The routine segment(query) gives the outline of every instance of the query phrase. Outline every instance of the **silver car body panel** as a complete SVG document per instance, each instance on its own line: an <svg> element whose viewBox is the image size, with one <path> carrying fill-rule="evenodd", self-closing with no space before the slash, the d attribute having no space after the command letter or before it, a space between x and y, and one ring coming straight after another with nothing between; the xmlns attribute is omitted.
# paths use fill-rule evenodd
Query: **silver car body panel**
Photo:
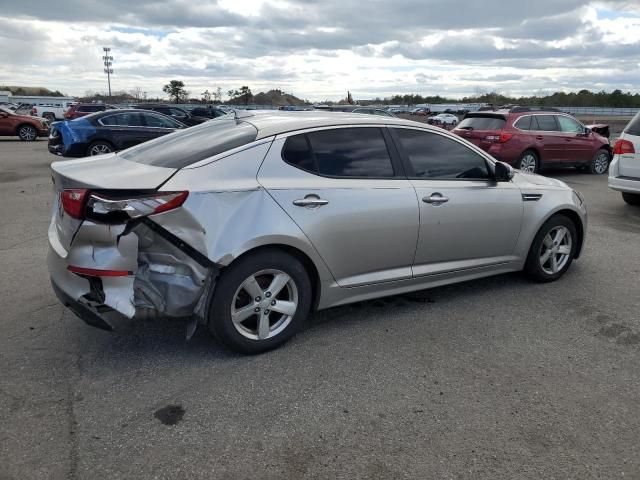
<svg viewBox="0 0 640 480"><path fill-rule="evenodd" d="M68 297L90 308L104 318L100 310L104 306L127 318L153 315L174 316L194 316L205 321L207 301L215 287L215 277L239 257L261 246L280 246L305 257L315 267L318 309L521 269L534 236L544 222L557 211L569 210L581 220L581 229L586 230L586 207L578 195L561 182L536 175L516 174L510 182L433 181L429 180L324 178L293 167L282 160L282 148L288 135L307 130L360 126L419 128L460 140L436 128L400 119L353 114L299 112L258 114L241 120L250 122L259 130L257 141L178 170L137 164L114 155L52 164L55 188L143 189L158 188L160 192L190 191L187 200L177 209L114 226L72 219L61 210L56 195L49 234L49 264L52 280ZM101 277L99 289L91 279L68 271L68 266L131 271L131 276ZM448 204L436 206L422 202L421 197L438 191L452 198ZM293 204L311 194L329 202L312 208ZM493 160L478 148L467 144L492 164Z"/></svg>

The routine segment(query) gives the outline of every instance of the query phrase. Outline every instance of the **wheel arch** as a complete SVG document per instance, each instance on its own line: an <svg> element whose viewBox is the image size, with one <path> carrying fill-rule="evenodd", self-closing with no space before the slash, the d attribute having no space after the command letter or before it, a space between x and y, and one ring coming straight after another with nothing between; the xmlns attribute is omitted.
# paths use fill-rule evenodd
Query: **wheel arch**
<svg viewBox="0 0 640 480"><path fill-rule="evenodd" d="M86 145L87 145L86 150L86 154L89 155L89 152L93 145L97 143L105 143L109 145L113 148L113 152L117 150L116 147L113 142L107 139L101 138L96 138L98 139L93 139L89 141L85 141Z"/></svg>
<svg viewBox="0 0 640 480"><path fill-rule="evenodd" d="M575 259L579 258L581 254L585 236L585 227L579 214L574 210L565 207L552 212L541 222L540 226L537 231L551 218L558 215L562 215L570 219L574 223L578 237L578 240L576 250L574 256Z"/></svg>
<svg viewBox="0 0 640 480"><path fill-rule="evenodd" d="M316 311L321 295L321 281L319 272L315 263L307 253L300 249L290 244L280 243L269 243L260 245L247 249L233 259L231 262L221 269L221 272L241 259L249 255L257 254L264 251L273 250L280 250L292 256L302 263L309 277L312 287L312 310Z"/></svg>

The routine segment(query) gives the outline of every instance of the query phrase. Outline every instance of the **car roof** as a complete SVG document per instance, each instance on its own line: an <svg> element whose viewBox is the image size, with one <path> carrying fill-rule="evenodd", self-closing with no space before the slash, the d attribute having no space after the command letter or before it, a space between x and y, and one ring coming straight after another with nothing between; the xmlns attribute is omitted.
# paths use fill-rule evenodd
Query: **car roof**
<svg viewBox="0 0 640 480"><path fill-rule="evenodd" d="M238 114L238 119L251 124L259 131L256 140L293 131L322 127L357 125L365 125L380 126L391 125L417 127L426 130L441 132L441 129L435 128L423 123L392 117L356 113L328 112L317 110L313 111L300 111L296 112L282 111L252 111L249 115L242 112Z"/></svg>

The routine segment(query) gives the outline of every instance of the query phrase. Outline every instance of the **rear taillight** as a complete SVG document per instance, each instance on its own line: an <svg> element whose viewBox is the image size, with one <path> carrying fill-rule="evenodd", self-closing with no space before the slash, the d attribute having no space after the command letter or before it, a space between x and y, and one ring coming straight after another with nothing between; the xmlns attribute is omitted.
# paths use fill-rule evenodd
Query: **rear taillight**
<svg viewBox="0 0 640 480"><path fill-rule="evenodd" d="M70 216L77 219L82 219L88 191L87 189L66 189L61 192L60 198L64 211Z"/></svg>
<svg viewBox="0 0 640 480"><path fill-rule="evenodd" d="M87 217L97 221L109 223L120 223L135 218L162 213L178 208L183 204L189 195L189 191L182 191L180 192L166 192L137 197L120 198L98 193L92 193L87 202Z"/></svg>
<svg viewBox="0 0 640 480"><path fill-rule="evenodd" d="M70 216L77 219L83 219L88 218L99 222L110 223L123 223L130 219L167 212L181 206L188 197L189 191L156 193L138 197L120 197L115 191L112 196L90 191L86 189L67 189L60 192L61 202L65 212Z"/></svg>
<svg viewBox="0 0 640 480"><path fill-rule="evenodd" d="M614 145L613 154L631 154L635 153L635 149L633 143L627 140L619 139Z"/></svg>
<svg viewBox="0 0 640 480"><path fill-rule="evenodd" d="M501 132L500 135L489 135L485 136L485 140L490 141L496 143L505 143L513 137L513 134L509 133Z"/></svg>

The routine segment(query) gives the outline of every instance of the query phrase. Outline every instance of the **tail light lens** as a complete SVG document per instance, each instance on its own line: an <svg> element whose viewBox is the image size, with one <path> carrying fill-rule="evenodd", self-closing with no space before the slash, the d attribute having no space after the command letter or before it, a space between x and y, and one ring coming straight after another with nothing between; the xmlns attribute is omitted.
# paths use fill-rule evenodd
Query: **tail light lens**
<svg viewBox="0 0 640 480"><path fill-rule="evenodd" d="M84 208L86 201L88 190L84 189L68 189L62 191L60 195L60 200L62 204L64 211L70 216L77 219L83 219Z"/></svg>
<svg viewBox="0 0 640 480"><path fill-rule="evenodd" d="M635 149L633 143L627 140L619 139L614 145L613 154L631 154L635 153Z"/></svg>
<svg viewBox="0 0 640 480"><path fill-rule="evenodd" d="M179 192L165 192L138 197L129 197L127 198L107 196L97 193L92 193L87 202L87 217L101 222L112 223L121 223L131 219L166 212L180 207L186 200L189 194L188 190Z"/></svg>
<svg viewBox="0 0 640 480"><path fill-rule="evenodd" d="M123 223L130 219L162 213L180 207L188 197L189 191L175 192L166 192L137 197L108 196L85 189L69 189L61 191L61 202L65 212L70 216L77 219L87 218L106 223Z"/></svg>

